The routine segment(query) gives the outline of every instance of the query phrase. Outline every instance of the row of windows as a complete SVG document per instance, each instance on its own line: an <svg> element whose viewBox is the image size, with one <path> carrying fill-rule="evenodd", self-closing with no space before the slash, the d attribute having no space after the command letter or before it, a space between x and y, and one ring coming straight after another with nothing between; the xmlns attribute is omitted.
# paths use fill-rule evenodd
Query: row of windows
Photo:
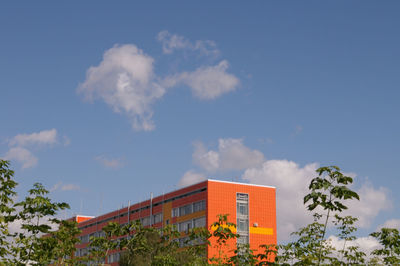
<svg viewBox="0 0 400 266"><path fill-rule="evenodd" d="M95 237L103 237L105 236L105 232L103 231L98 231L100 232L96 232L86 235L80 236L79 238L81 242L82 243L86 243L90 241L90 238Z"/></svg>
<svg viewBox="0 0 400 266"><path fill-rule="evenodd" d="M197 202L188 204L180 207L174 208L171 211L171 216L173 217L177 217L187 215L196 212L201 211L206 209L206 204L205 200L204 200Z"/></svg>
<svg viewBox="0 0 400 266"><path fill-rule="evenodd" d="M177 224L177 230L180 232L188 232L190 229L195 228L206 227L206 217L204 216L202 217L196 218L185 221L182 222ZM100 237L105 236L105 234L102 230L101 232L96 232L89 235L85 235L80 237L81 243L85 243L89 242L90 237ZM84 248L76 250L75 255L75 256L79 257L84 256L88 254L88 248ZM109 258L108 262L116 262L120 259L118 258L118 260L113 260L117 258L111 257L113 258ZM176 240L181 242L183 243L186 239L184 238L180 238L182 239ZM116 253L111 255L110 256L120 256ZM150 217L146 217L148 221ZM114 241L118 241L120 240L116 240ZM125 236L128 237L129 239L129 236Z"/></svg>
<svg viewBox="0 0 400 266"><path fill-rule="evenodd" d="M81 243L86 243L90 241L90 238L95 237L104 237L105 235L106 234L102 231L98 231L100 232L95 232L90 234L84 235L79 237ZM161 213L159 213L152 216L152 224L159 223L163 221L163 214ZM144 217L140 219L142 226L149 226L150 224L150 217L148 216L149 217ZM125 224L121 224L121 226L125 226L127 223L123 223Z"/></svg>
<svg viewBox="0 0 400 266"><path fill-rule="evenodd" d="M153 207L169 202L186 197L202 192L207 190L206 186L205 188L200 189L183 194L178 196L161 201L153 204ZM80 227L80 229L85 229L95 225L105 223L114 220L118 219L119 217L123 217L127 215L127 211L123 213L106 219L100 220L94 223L90 223L84 226ZM128 211L131 213L131 214L145 210L149 209L151 205L148 205L143 207Z"/></svg>
<svg viewBox="0 0 400 266"><path fill-rule="evenodd" d="M179 232L187 232L191 229L194 228L205 227L206 225L206 220L205 216L185 221L184 221L178 224L177 228Z"/></svg>

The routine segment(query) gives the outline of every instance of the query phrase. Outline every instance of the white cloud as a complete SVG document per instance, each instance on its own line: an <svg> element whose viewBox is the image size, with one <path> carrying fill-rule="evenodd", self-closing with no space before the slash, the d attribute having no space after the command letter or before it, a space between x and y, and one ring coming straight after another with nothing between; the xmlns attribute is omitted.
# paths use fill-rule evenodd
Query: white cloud
<svg viewBox="0 0 400 266"><path fill-rule="evenodd" d="M127 45L115 46L104 53L102 62L97 66L92 66L87 70L86 79L78 88L78 92L83 94L89 99L100 98L112 108L114 112L126 114L131 119L134 130L142 130L149 131L155 128L154 122L152 120L153 112L152 105L165 94L165 89L156 82L153 70L153 58L145 54L133 44Z"/></svg>
<svg viewBox="0 0 400 266"><path fill-rule="evenodd" d="M123 166L123 162L122 159L119 158L109 159L104 156L97 156L95 159L99 162L104 166L108 168L115 168L113 169L121 168Z"/></svg>
<svg viewBox="0 0 400 266"><path fill-rule="evenodd" d="M392 207L392 203L389 197L389 193L388 189L382 187L374 188L372 184L368 182L363 183L361 187L355 191L360 195L360 201L355 200L348 203L347 206L349 207L348 211L343 212L347 215L349 214L359 219L357 223L358 226L366 228L369 227L374 218L378 215L381 211L390 209Z"/></svg>
<svg viewBox="0 0 400 266"><path fill-rule="evenodd" d="M183 187L198 183L207 179L205 175L200 173L195 172L192 170L188 170L183 176L178 183L179 188L180 187Z"/></svg>
<svg viewBox="0 0 400 266"><path fill-rule="evenodd" d="M276 187L277 199L277 212L278 236L280 240L284 240L288 239L289 235L312 220L311 216L306 210L306 208L303 204L303 198L308 191L308 186L312 178L316 176L315 171L318 167L318 164L314 163L301 167L296 163L292 161L282 160L269 160L264 162L261 167L247 169L243 174L242 178L251 182L251 183L268 185Z"/></svg>
<svg viewBox="0 0 400 266"><path fill-rule="evenodd" d="M17 219L10 223L8 228L11 234L18 233L22 233L26 236L30 236L31 235L26 229L22 228L22 225L25 224L29 224L29 222L24 221ZM40 217L38 222L36 219L35 221L31 221L31 223L35 223L39 222L39 224L46 225L50 226L51 229L49 230L55 230L58 228L58 224L57 224L51 221L55 217L49 216L45 216L47 217ZM37 235L40 237L42 234ZM14 240L10 239L8 240L12 241Z"/></svg>
<svg viewBox="0 0 400 266"><path fill-rule="evenodd" d="M378 226L377 230L379 230L383 228L392 228L400 230L400 219L391 219L389 220L388 220L383 224L379 226Z"/></svg>
<svg viewBox="0 0 400 266"><path fill-rule="evenodd" d="M355 240L343 242L346 240L339 239L339 238L335 236L331 236L327 239L330 241L332 247L333 247L338 251L342 250L345 243L347 248L348 247L353 246L357 246L359 247L359 251L363 251L367 256L367 258L371 258L370 254L372 251L381 247L380 243L373 237L370 236L366 237L360 237L355 239Z"/></svg>
<svg viewBox="0 0 400 266"><path fill-rule="evenodd" d="M312 179L317 176L316 170L319 168L319 163L309 163L302 167L298 164L292 161L286 160L266 160L264 156L260 151L251 149L245 146L242 139L225 138L227 139L219 139L217 149L209 149L201 142L194 142L194 151L192 155L193 163L197 165L206 171L211 172L231 170L245 170L242 175L242 179L254 184L267 185L276 187L277 199L277 213L278 237L279 241L285 241L290 238L290 234L313 221L312 213L309 212L303 202L304 196L309 193L308 187ZM392 203L387 189L382 187L376 188L369 182L359 183L359 189L352 188L360 195L360 201L356 200L347 201L345 204L350 210L344 211L342 215L351 215L358 218L357 226L363 228L369 227L372 221L383 211L391 208ZM185 173L179 184L182 186L204 180L205 176L191 170ZM353 177L357 184L356 174L351 172L343 172L344 175ZM400 220L395 220L388 221L388 224L395 226L400 225ZM322 214L321 210L317 210Z"/></svg>
<svg viewBox="0 0 400 266"><path fill-rule="evenodd" d="M195 150L194 151L192 155L193 161L194 163L208 171L211 172L215 171L219 169L220 162L219 153L215 151L208 151L202 142L195 142L194 145Z"/></svg>
<svg viewBox="0 0 400 266"><path fill-rule="evenodd" d="M105 51L102 61L96 66L92 66L87 70L85 81L78 86L77 91L87 100L91 101L99 99L105 102L114 112L123 114L129 117L134 130L150 131L155 129L155 124L153 120L153 105L165 95L166 89L179 85L185 85L191 88L193 95L198 98L207 100L216 99L222 95L235 90L239 84L239 78L227 72L229 65L225 59L215 66L202 66L191 72L183 71L173 75L162 77L156 75L153 68L154 59L133 44L117 45ZM163 45L163 53L171 53L177 49L183 49L195 51L207 55L215 55L219 53L213 41L197 41L192 43L182 36L169 34L166 30L158 34L158 39Z"/></svg>
<svg viewBox="0 0 400 266"><path fill-rule="evenodd" d="M79 186L75 184L65 184L61 181L56 184L49 190L52 192L58 190L65 191L69 191L80 190L80 186Z"/></svg>
<svg viewBox="0 0 400 266"><path fill-rule="evenodd" d="M176 34L172 34L167 31L161 31L157 36L157 40L161 42L164 54L170 54L174 52L174 50L185 50L198 51L200 54L210 56L216 56L220 53L216 46L215 42L208 40L202 41L204 40L198 40L193 43L184 37Z"/></svg>
<svg viewBox="0 0 400 266"><path fill-rule="evenodd" d="M301 167L295 162L284 160L266 160L261 167L247 169L243 174L242 178L256 184L263 184L277 187L277 223L281 226L278 226L278 236L280 240L285 240L289 238L290 233L312 221L311 213L307 211L303 201L304 196L309 193L308 186L313 178L317 175L314 171L320 166L316 163L312 163ZM376 189L370 183L364 183L360 188L355 190L360 195L360 201L354 200L345 203L350 209L344 213L347 215L351 215L359 219L358 226L364 228L368 227L373 219L382 211L388 209L391 205L391 201L387 194L387 190L383 188Z"/></svg>
<svg viewBox="0 0 400 266"><path fill-rule="evenodd" d="M19 134L14 137L9 141L9 145L12 146L25 146L33 144L55 144L57 141L57 131L56 129L52 129L50 130L44 130L37 133L27 134Z"/></svg>
<svg viewBox="0 0 400 266"><path fill-rule="evenodd" d="M17 161L22 164L22 169L29 168L36 166L38 162L38 158L33 155L30 151L22 147L13 147L11 148L10 148L6 154L5 153L4 159L9 160L13 160Z"/></svg>
<svg viewBox="0 0 400 266"><path fill-rule="evenodd" d="M39 132L35 132L30 134L19 134L15 136L8 141L10 148L4 156L5 159L10 160L14 160L22 163L22 168L28 168L36 166L38 162L38 158L31 153L31 148L43 147L45 145L51 145L59 143L57 129L51 129L49 130L44 130ZM65 141L69 139L64 135L64 147L67 143Z"/></svg>
<svg viewBox="0 0 400 266"><path fill-rule="evenodd" d="M199 68L192 72L183 72L179 74L172 76L167 77L164 81L165 86L171 87L182 83L190 87L194 96L200 99L205 100L210 100L215 99L226 93L236 90L239 84L239 79L235 76L226 72L229 66L228 62L225 59L218 64L214 66L204 66Z"/></svg>
<svg viewBox="0 0 400 266"><path fill-rule="evenodd" d="M240 170L251 167L255 167L260 164L265 160L263 155L260 151L252 150L244 145L242 139L226 138L228 139L219 139L218 150L207 150L204 145L200 142L194 143L195 150L192 156L194 163L198 165L206 170L210 172L221 170L221 171L228 170Z"/></svg>

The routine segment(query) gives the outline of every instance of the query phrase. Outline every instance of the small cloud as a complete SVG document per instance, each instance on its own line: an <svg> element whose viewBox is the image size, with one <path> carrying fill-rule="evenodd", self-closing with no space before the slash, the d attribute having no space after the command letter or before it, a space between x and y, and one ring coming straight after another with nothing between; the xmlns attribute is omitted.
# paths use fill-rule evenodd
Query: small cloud
<svg viewBox="0 0 400 266"><path fill-rule="evenodd" d="M142 130L149 131L156 129L152 119L153 113L152 105L165 94L165 89L156 82L153 70L153 63L154 59L150 56L145 54L142 50L131 44L126 45L116 45L108 50L104 53L102 62L97 66L93 66L88 69L86 75L86 80L78 87L77 91L89 100L100 98L117 113L122 113L128 116L131 120L133 129L138 131Z"/></svg>
<svg viewBox="0 0 400 266"><path fill-rule="evenodd" d="M75 184L65 184L61 181L56 184L50 189L50 192L53 192L58 190L65 191L73 191L80 190L80 186L79 186Z"/></svg>
<svg viewBox="0 0 400 266"><path fill-rule="evenodd" d="M118 169L119 168L123 167L123 163L122 159L118 158L113 159L109 159L104 156L97 156L95 159L99 162L104 166L108 168Z"/></svg>
<svg viewBox="0 0 400 266"><path fill-rule="evenodd" d="M12 146L26 146L34 144L55 144L57 141L57 131L56 129L52 129L50 130L44 130L37 133L27 134L19 134L14 137L9 141L9 145Z"/></svg>
<svg viewBox="0 0 400 266"><path fill-rule="evenodd" d="M216 47L215 41L205 40L198 40L194 42L190 41L184 37L176 34L172 34L167 31L161 31L157 36L157 40L161 42L164 55L165 54L172 54L176 50L185 50L196 51L203 55L210 56L214 56L214 57L218 56L220 52Z"/></svg>
<svg viewBox="0 0 400 266"><path fill-rule="evenodd" d="M217 150L207 150L203 143L199 142L194 143L194 151L192 157L195 164L210 172L218 171L241 170L251 167L255 167L261 165L265 160L264 156L260 151L251 149L245 146L242 139L227 138L225 139L219 139L218 148Z"/></svg>
<svg viewBox="0 0 400 266"><path fill-rule="evenodd" d="M7 141L10 148L6 154L5 154L4 158L8 160L14 160L22 163L22 168L30 168L36 166L38 162L38 158L33 155L30 148L37 148L38 145L40 149L45 145L51 145L59 143L57 132L57 130L53 128L53 129L36 132L29 134L19 134ZM68 138L64 135L64 146L68 142Z"/></svg>
<svg viewBox="0 0 400 266"><path fill-rule="evenodd" d="M164 81L164 85L168 87L175 86L179 84L184 84L190 87L194 96L200 99L205 100L212 100L217 98L222 95L235 90L238 86L240 82L238 78L232 74L226 72L229 66L228 61L224 60L218 64L214 66L209 66L201 67L196 70L192 72L185 72L172 76L167 77Z"/></svg>
<svg viewBox="0 0 400 266"><path fill-rule="evenodd" d="M30 151L22 147L11 147L8 152L5 154L4 159L9 160L13 160L17 161L22 164L22 169L29 168L36 166L38 162L38 158L33 155Z"/></svg>
<svg viewBox="0 0 400 266"><path fill-rule="evenodd" d="M368 258L372 257L370 253L374 250L382 247L380 243L379 243L377 239L371 236L363 237L356 238L355 240L346 240L340 239L336 236L329 236L328 240L332 247L333 247L337 250L335 251L342 250L345 244L347 247L354 246L358 247L360 252L361 251L366 254L367 258Z"/></svg>
<svg viewBox="0 0 400 266"><path fill-rule="evenodd" d="M188 170L183 176L178 183L179 188L180 187L183 187L198 183L207 179L206 176L200 173L197 173L191 170Z"/></svg>

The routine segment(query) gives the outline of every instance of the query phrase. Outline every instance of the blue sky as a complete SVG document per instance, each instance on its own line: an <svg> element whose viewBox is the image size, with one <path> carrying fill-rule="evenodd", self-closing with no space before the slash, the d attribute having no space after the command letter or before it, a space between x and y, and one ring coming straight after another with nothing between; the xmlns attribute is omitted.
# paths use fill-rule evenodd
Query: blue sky
<svg viewBox="0 0 400 266"><path fill-rule="evenodd" d="M151 192L159 194L207 177L220 179L262 183L276 186L278 191L278 218L287 230L281 230L282 237L292 227L306 221L300 209L290 217L286 199L299 200L317 165L338 165L346 172L356 176L354 188L365 197L355 208L366 233L387 222L400 227L400 198L396 190L400 185L398 170L400 141L399 98L400 64L399 3L395 1L275 2L270 1L245 3L227 1L190 3L175 1L147 3L96 1L57 3L51 2L27 3L2 3L0 10L0 79L1 97L0 156L12 160L21 195L36 182L41 182L50 189L53 199L70 203L72 213L95 215L147 198Z"/></svg>

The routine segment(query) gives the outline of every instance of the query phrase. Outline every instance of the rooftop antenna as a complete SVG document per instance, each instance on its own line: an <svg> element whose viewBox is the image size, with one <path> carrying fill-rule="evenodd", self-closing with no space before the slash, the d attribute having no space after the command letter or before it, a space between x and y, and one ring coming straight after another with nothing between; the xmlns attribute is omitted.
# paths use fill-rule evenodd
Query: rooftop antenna
<svg viewBox="0 0 400 266"><path fill-rule="evenodd" d="M162 204L162 217L164 217L164 211L165 197L165 190L163 187L163 191ZM165 224L164 218L162 218L162 228L164 228L164 222Z"/></svg>
<svg viewBox="0 0 400 266"><path fill-rule="evenodd" d="M83 199L81 198L80 212L80 214L82 214L83 206Z"/></svg>
<svg viewBox="0 0 400 266"><path fill-rule="evenodd" d="M152 215L152 211L153 203L152 204L153 200L153 194L151 191L150 196L150 228L152 225L152 219L153 221L152 217L153 219Z"/></svg>
<svg viewBox="0 0 400 266"><path fill-rule="evenodd" d="M130 206L131 204L129 199L128 204L128 211L127 209L128 217L128 226L130 222Z"/></svg>
<svg viewBox="0 0 400 266"><path fill-rule="evenodd" d="M103 206L103 194L101 191L100 195L99 210L98 216L100 216L102 211L102 206L103 208L102 204Z"/></svg>

